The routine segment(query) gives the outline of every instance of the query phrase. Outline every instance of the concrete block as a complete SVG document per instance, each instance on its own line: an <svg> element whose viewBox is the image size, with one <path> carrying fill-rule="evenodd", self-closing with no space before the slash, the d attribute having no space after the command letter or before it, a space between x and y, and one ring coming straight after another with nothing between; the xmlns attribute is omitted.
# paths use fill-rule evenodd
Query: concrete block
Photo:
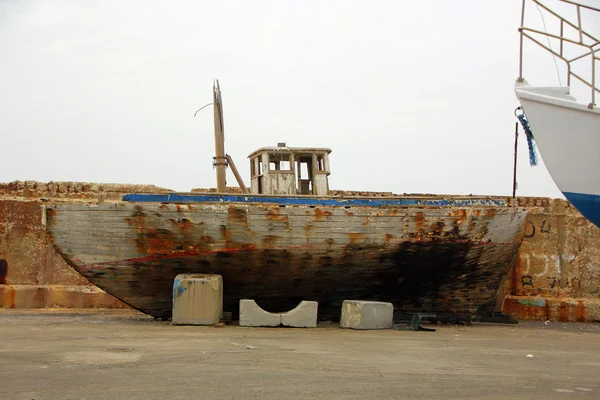
<svg viewBox="0 0 600 400"><path fill-rule="evenodd" d="M341 328L360 329L390 329L393 325L393 307L392 303L371 301L349 300L345 300L342 305L342 310L340 324Z"/></svg>
<svg viewBox="0 0 600 400"><path fill-rule="evenodd" d="M259 307L254 300L242 299L239 304L240 310L239 325L249 327L274 326L279 326L281 323L281 314L268 312Z"/></svg>
<svg viewBox="0 0 600 400"><path fill-rule="evenodd" d="M296 327L316 327L317 323L318 302L312 301L303 301L295 308L285 313L281 313L281 322L283 326Z"/></svg>
<svg viewBox="0 0 600 400"><path fill-rule="evenodd" d="M223 284L221 275L211 274L180 274L175 278L173 288L173 304L172 323L175 325L213 325L219 323L222 314L223 302Z"/></svg>

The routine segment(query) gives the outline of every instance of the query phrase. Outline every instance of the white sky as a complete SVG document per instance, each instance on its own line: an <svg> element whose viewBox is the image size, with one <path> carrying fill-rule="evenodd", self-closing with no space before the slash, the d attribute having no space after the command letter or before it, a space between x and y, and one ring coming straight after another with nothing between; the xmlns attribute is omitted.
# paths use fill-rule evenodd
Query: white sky
<svg viewBox="0 0 600 400"><path fill-rule="evenodd" d="M0 134L2 149L0 180L59 180L127 183L151 183L181 191L214 186L212 108L207 108L193 118L195 110L212 101L212 78L219 78L223 92L226 147L249 185L248 155L256 148L286 141L289 146L332 147L330 187L334 189L388 191L399 193L511 194L516 99L512 88L518 71L520 0L388 1L137 1L25 1L0 1ZM544 166L529 167L524 135L520 135L518 195L561 196ZM553 58L535 50L526 61L525 77L533 84L558 84ZM541 20L535 8L529 15L541 28ZM228 185L235 186L233 175L228 171Z"/></svg>

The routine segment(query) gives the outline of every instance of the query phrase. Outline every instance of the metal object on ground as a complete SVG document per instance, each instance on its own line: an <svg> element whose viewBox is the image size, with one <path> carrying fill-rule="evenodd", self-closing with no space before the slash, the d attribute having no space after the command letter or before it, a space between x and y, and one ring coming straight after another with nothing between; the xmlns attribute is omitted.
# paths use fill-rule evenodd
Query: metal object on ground
<svg viewBox="0 0 600 400"><path fill-rule="evenodd" d="M220 322L222 313L223 297L223 283L221 275L207 274L179 274L175 279L173 285L173 304L172 323L175 325L214 325Z"/></svg>
<svg viewBox="0 0 600 400"><path fill-rule="evenodd" d="M422 320L436 319L436 314L414 313L408 325L406 322L398 322L394 321L393 326L395 330L405 330L422 331L426 331L435 332L437 329L433 328L422 327Z"/></svg>

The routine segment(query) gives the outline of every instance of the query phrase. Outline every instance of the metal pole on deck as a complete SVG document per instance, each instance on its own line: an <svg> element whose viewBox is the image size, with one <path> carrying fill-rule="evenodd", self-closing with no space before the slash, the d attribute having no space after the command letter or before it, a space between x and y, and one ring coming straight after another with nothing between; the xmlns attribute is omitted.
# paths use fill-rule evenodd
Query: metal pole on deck
<svg viewBox="0 0 600 400"><path fill-rule="evenodd" d="M224 144L223 108L219 83L216 79L213 86L214 121L215 147L215 155L213 164L216 169L217 187L217 193L226 193L226 174L227 160L225 155Z"/></svg>

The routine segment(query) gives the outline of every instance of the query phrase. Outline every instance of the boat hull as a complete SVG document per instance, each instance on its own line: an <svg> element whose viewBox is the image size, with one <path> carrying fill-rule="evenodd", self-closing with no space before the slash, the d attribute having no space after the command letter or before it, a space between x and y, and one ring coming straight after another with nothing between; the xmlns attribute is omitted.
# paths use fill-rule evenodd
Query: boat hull
<svg viewBox="0 0 600 400"><path fill-rule="evenodd" d="M239 299L255 299L261 307L273 312L290 310L302 300L319 301L319 319L338 319L344 299L391 301L397 309L459 314L491 314L503 279L513 265L523 235L526 213L518 209L489 206L417 205L352 205L335 200L302 204L297 198L276 198L277 202L257 202L242 196L222 202L208 196L199 201L182 204L143 202L90 205L57 205L48 207L46 213L47 228L57 250L69 264L96 285L133 307L156 317L167 318L171 316L173 280L178 273L213 273L222 275L224 282L224 310L237 315Z"/></svg>
<svg viewBox="0 0 600 400"><path fill-rule="evenodd" d="M600 158L598 154L600 147L600 112L598 108L591 109L584 105L577 103L575 98L569 95L569 87L545 88L531 87L524 83L518 83L515 91L529 122L537 145L547 168L555 183L569 201L589 220L597 226L600 226L600 180L597 175L600 170Z"/></svg>

